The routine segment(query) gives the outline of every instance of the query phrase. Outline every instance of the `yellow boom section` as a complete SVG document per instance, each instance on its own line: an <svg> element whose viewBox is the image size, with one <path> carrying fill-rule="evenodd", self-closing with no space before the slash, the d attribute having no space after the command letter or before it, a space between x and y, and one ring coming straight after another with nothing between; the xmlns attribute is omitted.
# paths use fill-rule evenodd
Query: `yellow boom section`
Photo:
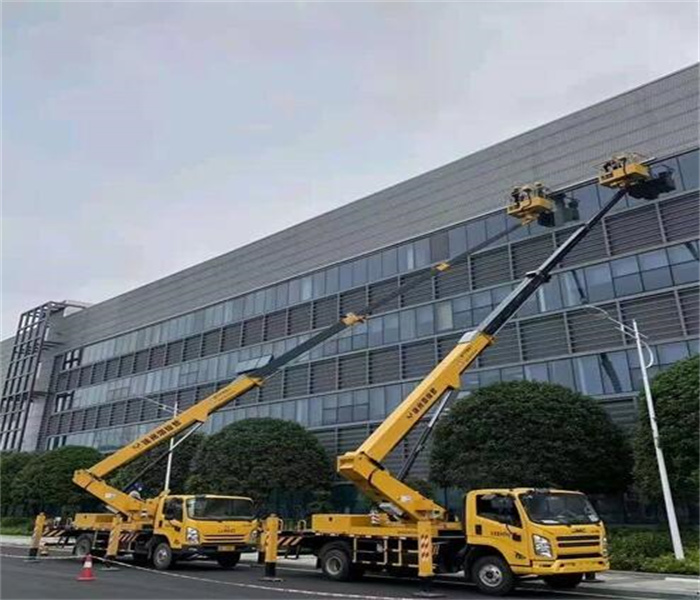
<svg viewBox="0 0 700 600"><path fill-rule="evenodd" d="M204 423L211 414L234 400L253 388L262 385L262 379L242 374L232 382L168 421L157 426L140 438L107 457L89 469L79 470L74 473L73 480L77 485L86 490L122 514L128 514L150 509L152 502L134 498L106 483L104 478L118 468L126 465L156 446L185 431L197 423Z"/></svg>
<svg viewBox="0 0 700 600"><path fill-rule="evenodd" d="M338 458L338 472L352 481L374 502L390 502L402 512L404 517L417 520L428 518L444 518L445 509L400 481L382 467L381 462L405 437L427 412L445 394L460 387L460 376L493 341L492 337L480 331L474 331L464 335L453 350L433 369L380 426L356 451L349 452Z"/></svg>

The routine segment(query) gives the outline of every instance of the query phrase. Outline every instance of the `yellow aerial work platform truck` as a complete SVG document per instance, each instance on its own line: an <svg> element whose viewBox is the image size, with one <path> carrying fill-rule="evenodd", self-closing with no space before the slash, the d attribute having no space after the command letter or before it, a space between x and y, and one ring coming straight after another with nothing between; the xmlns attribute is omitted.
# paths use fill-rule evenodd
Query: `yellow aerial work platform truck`
<svg viewBox="0 0 700 600"><path fill-rule="evenodd" d="M616 190L608 202L584 223L535 270L528 273L519 285L475 329L464 334L452 351L430 372L358 449L338 457L337 469L340 474L354 483L380 510L371 514L313 514L310 529L264 536L274 542L266 560L273 562L278 549L289 554L291 550L278 540L292 540L294 553L313 552L318 558L318 564L328 578L348 581L370 570L421 576L427 594L433 574L463 571L485 594L502 595L509 593L521 578L542 577L552 588L574 588L585 574L609 569L605 528L585 494L570 490L520 488L472 490L465 495L462 520L449 517L446 509L403 482L407 468L395 477L381 463L433 407L437 407L431 425L460 388L460 376L495 339L496 334L512 316L550 278L550 274L626 194L636 198L655 199L660 193L674 189L670 171L654 174L638 155L626 154L613 157L599 169L598 183ZM542 183L516 187L512 192L507 212L524 223L537 219L544 225L553 225L554 197Z"/></svg>

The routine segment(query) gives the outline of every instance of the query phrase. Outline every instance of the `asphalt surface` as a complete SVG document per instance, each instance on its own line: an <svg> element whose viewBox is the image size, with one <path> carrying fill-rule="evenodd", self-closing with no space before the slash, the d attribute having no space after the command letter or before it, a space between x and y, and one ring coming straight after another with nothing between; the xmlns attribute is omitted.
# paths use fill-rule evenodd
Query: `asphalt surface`
<svg viewBox="0 0 700 600"><path fill-rule="evenodd" d="M317 571L306 566L278 566L278 576L283 580L277 582L263 581L263 569L252 562L242 561L234 570L224 571L215 564L203 561L178 564L177 569L165 572L136 568L122 563L117 570L103 570L105 566L95 560L94 573L97 580L89 582L77 582L76 578L81 570L81 563L67 553L54 550L51 557L31 562L26 560L26 549L3 546L0 550L0 596L4 599L131 599L166 600L203 598L235 600L252 599L280 600L285 599L381 600L403 598L413 600L421 585L415 580L399 580L370 575L357 582L335 583L326 579ZM559 598L647 600L662 597L657 595L614 593L585 589L593 586L583 586L572 593L553 592L539 583L530 583L527 589L519 589L510 597L537 600L551 600ZM449 581L437 581L432 590L449 599L485 599L474 587L454 578ZM663 597L679 600L678 594Z"/></svg>

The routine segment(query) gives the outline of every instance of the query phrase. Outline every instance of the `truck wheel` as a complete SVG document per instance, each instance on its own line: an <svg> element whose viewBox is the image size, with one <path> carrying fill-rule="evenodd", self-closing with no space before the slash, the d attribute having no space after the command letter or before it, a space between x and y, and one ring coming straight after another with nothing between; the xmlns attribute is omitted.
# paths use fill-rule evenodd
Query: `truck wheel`
<svg viewBox="0 0 700 600"><path fill-rule="evenodd" d="M563 574L543 577L546 584L553 589L572 589L576 587L581 583L583 576L581 573L576 573L572 574Z"/></svg>
<svg viewBox="0 0 700 600"><path fill-rule="evenodd" d="M515 577L507 562L499 556L495 555L488 555L480 558L475 561L471 569L472 579L482 593L497 596L502 596L507 594L513 590L515 586Z"/></svg>
<svg viewBox="0 0 700 600"><path fill-rule="evenodd" d="M353 566L349 553L343 544L333 543L323 547L319 556L322 570L325 575L332 580L337 581L347 581L352 578Z"/></svg>
<svg viewBox="0 0 700 600"><path fill-rule="evenodd" d="M172 550L167 542L160 542L154 548L152 556L153 565L158 570L166 570L170 568L174 562Z"/></svg>
<svg viewBox="0 0 700 600"><path fill-rule="evenodd" d="M93 536L90 534L81 534L76 540L73 552L75 556L80 558L84 557L92 552Z"/></svg>
<svg viewBox="0 0 700 600"><path fill-rule="evenodd" d="M218 563L222 568L227 569L233 569L238 563L241 555L240 552L229 552L217 554L216 559Z"/></svg>

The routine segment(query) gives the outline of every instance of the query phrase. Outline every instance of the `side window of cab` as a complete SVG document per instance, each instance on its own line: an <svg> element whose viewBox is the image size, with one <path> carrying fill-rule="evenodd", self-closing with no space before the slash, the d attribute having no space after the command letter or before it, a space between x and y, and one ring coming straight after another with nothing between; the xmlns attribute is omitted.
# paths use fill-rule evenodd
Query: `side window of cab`
<svg viewBox="0 0 700 600"><path fill-rule="evenodd" d="M513 497L506 494L484 494L477 497L476 504L476 511L478 516L487 519L515 527L522 527L520 516Z"/></svg>
<svg viewBox="0 0 700 600"><path fill-rule="evenodd" d="M183 519L183 503L182 499L178 498L170 498L165 501L163 511L164 516L167 520L182 521Z"/></svg>

